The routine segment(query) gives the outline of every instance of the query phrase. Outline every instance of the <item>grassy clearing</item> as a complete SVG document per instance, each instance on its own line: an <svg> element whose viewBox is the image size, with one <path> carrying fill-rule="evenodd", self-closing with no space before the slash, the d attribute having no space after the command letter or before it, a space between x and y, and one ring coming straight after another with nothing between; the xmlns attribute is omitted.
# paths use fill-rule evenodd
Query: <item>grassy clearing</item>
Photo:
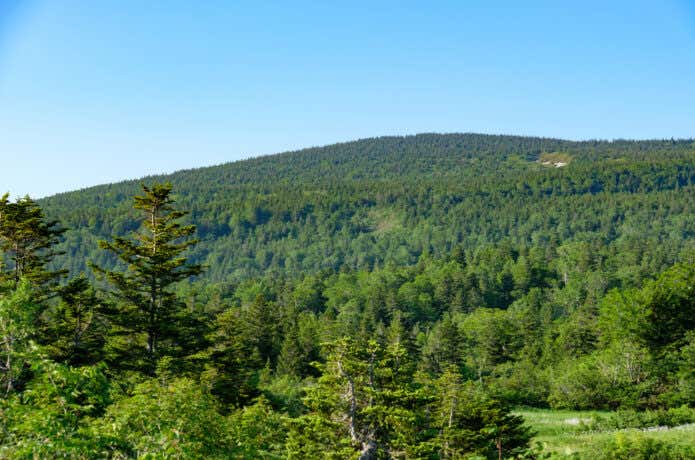
<svg viewBox="0 0 695 460"><path fill-rule="evenodd" d="M695 445L695 423L671 428L658 427L643 429L629 429L598 431L589 431L587 426L596 416L609 414L608 412L592 411L572 411L556 410L524 409L516 412L524 418L537 434L533 441L541 443L544 447L543 451L552 454L553 458L560 458L594 450L598 446L615 438L631 439L635 437L653 438L663 442L688 446Z"/></svg>
<svg viewBox="0 0 695 460"><path fill-rule="evenodd" d="M377 234L382 234L402 228L402 221L396 213L395 211L387 209L374 209L369 212L369 218L373 223L372 227L374 232Z"/></svg>
<svg viewBox="0 0 695 460"><path fill-rule="evenodd" d="M554 152L550 153L542 153L539 158L538 162L542 165L548 167L561 167L566 165L571 162L571 157L569 154L562 152Z"/></svg>

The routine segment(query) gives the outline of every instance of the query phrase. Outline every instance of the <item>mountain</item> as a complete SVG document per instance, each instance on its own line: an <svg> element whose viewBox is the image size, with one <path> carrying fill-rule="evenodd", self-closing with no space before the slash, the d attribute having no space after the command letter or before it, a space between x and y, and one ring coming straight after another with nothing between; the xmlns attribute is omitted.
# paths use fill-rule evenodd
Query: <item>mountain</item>
<svg viewBox="0 0 695 460"><path fill-rule="evenodd" d="M695 140L608 141L569 141L546 138L468 134L422 134L413 136L373 138L313 148L62 193L39 201L47 214L69 228L61 247L67 252L54 263L74 274L88 270L88 260L107 266L116 263L96 247L98 240L133 231L138 225L131 208L131 197L139 192L139 183L171 182L181 208L191 211L187 219L197 225L200 242L191 253L193 259L208 266L204 279L215 281L238 281L270 273L294 277L323 270L415 264L423 253L443 257L455 250L471 256L486 246L536 247L554 251L560 246L579 242L621 264L656 273L673 263L692 244L695 228Z"/></svg>

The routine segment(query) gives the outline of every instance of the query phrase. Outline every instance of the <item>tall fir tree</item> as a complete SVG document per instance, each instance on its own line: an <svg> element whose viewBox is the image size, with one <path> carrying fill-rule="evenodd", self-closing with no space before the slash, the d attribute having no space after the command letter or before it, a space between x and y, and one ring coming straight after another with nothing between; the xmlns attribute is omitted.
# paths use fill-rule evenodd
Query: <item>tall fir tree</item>
<svg viewBox="0 0 695 460"><path fill-rule="evenodd" d="M126 272L110 271L93 265L94 270L105 277L112 285L116 302L108 313L112 326L113 337L110 343L112 356L118 364L153 375L159 358L180 352L187 339L182 337L180 325L185 305L175 294L172 288L175 283L201 273L203 267L189 262L183 253L198 241L190 238L197 228L193 225L182 225L179 221L186 213L175 208L171 184L156 184L151 187L142 185L143 195L134 197L134 209L140 212L143 220L140 231L134 233L131 238L115 237L112 242L99 241L102 248L115 254L127 267Z"/></svg>

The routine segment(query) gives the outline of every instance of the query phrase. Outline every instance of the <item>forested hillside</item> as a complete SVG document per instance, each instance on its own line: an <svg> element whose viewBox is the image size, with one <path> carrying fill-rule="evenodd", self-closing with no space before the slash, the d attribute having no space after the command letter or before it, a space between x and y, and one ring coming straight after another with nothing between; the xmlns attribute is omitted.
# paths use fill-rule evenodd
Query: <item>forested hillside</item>
<svg viewBox="0 0 695 460"><path fill-rule="evenodd" d="M581 242L606 255L620 253L628 264L653 273L674 262L695 228L693 185L695 181L695 141L603 141L573 142L551 139L465 134L425 134L416 136L376 138L299 151L143 179L171 183L181 206L191 212L187 219L197 224L200 242L191 253L192 259L209 267L203 276L210 281L237 281L271 273L295 277L325 269L369 269L390 264L398 266L414 264L423 252L444 258L457 246L471 252L482 246L505 241L515 247L539 246L551 250L570 242ZM130 197L139 191L139 181L131 181L57 195L40 201L48 215L59 219L69 229L63 246L67 254L56 259L56 266L68 269L74 274L85 270L88 259L109 265L114 262L97 250L97 240L113 234L126 234L138 225L130 206Z"/></svg>
<svg viewBox="0 0 695 460"><path fill-rule="evenodd" d="M41 200L0 198L0 455L10 458L466 459L499 458L682 459L695 457L692 441L695 406L695 147L694 141L648 141L580 142L503 136L431 135L369 139L62 194ZM547 414L580 410L563 428L583 437L605 430L604 439L573 449L534 444L533 440L553 438L532 428L524 417L549 426ZM663 439L644 437L635 430L658 428L670 435Z"/></svg>

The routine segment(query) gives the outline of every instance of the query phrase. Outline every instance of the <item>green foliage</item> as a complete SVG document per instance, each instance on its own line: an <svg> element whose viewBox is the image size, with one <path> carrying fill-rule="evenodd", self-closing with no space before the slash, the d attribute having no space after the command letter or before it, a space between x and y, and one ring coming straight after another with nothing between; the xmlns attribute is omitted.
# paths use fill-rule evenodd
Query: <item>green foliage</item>
<svg viewBox="0 0 695 460"><path fill-rule="evenodd" d="M34 285L36 290L46 295L50 289L56 285L59 278L67 273L67 269L49 271L45 266L52 261L54 257L63 253L54 247L65 230L58 227L58 221L46 219L43 211L35 201L28 197L18 199L14 202L9 202L9 194L5 194L0 199L0 250L7 265L0 272L0 282L11 281L15 287L23 278L30 281Z"/></svg>
<svg viewBox="0 0 695 460"><path fill-rule="evenodd" d="M695 264L689 264L679 264L666 271L656 280L645 287L646 305L648 327L642 330L645 340L654 348L680 348L687 333L695 328Z"/></svg>
<svg viewBox="0 0 695 460"><path fill-rule="evenodd" d="M0 294L0 393L7 396L17 387L21 385L29 367L38 354L33 341L36 333L36 324L41 308L35 300L33 291L29 283L22 280L15 289Z"/></svg>
<svg viewBox="0 0 695 460"><path fill-rule="evenodd" d="M46 350L53 359L75 366L95 364L103 358L103 347L107 330L105 319L100 311L101 302L95 290L84 275L70 280L67 284L58 289L60 301L50 312L50 320L43 326L42 337Z"/></svg>
<svg viewBox="0 0 695 460"><path fill-rule="evenodd" d="M259 380L259 390L261 390L264 398L280 411L287 413L294 418L304 412L305 408L302 401L305 387L312 385L312 380L301 380L294 376L286 374L282 374L275 376L271 376L264 372Z"/></svg>
<svg viewBox="0 0 695 460"><path fill-rule="evenodd" d="M611 413L606 416L598 416L593 419L591 423L587 424L587 429L594 430L614 430L630 428L673 427L688 424L695 423L695 409L685 406L680 407L658 410L634 411L636 410L622 410Z"/></svg>
<svg viewBox="0 0 695 460"><path fill-rule="evenodd" d="M173 353L183 345L177 326L184 306L170 289L171 285L201 272L201 266L190 264L182 253L196 242L187 238L195 232L195 225L182 225L177 221L186 214L174 208L170 185L155 184L152 188L142 186L144 195L134 197L134 209L140 211L142 216L142 231L133 235L133 239L117 237L111 242L101 241L100 246L116 255L127 267L127 272L111 271L94 266L95 270L106 278L114 287L114 295L118 302L108 317L113 326L112 333L118 338L110 343L112 354L111 361L123 367L141 370L149 374L154 373L158 359Z"/></svg>
<svg viewBox="0 0 695 460"><path fill-rule="evenodd" d="M293 425L288 440L288 458L306 458L319 453L333 455L337 458L357 458L360 454L366 458L384 458L401 457L418 448L423 439L422 424L424 415L422 411L428 397L423 390L412 382L412 374L408 375L404 361L408 359L406 350L398 343L385 348L374 341L360 343L348 338L343 338L326 345L328 353L327 362L322 368L323 372L316 385L308 388L305 400L309 413L300 417L298 422Z"/></svg>
<svg viewBox="0 0 695 460"><path fill-rule="evenodd" d="M664 460L687 460L695 457L695 448L692 446L683 445L661 441L653 438L641 435L634 435L626 436L618 433L615 438L593 450L585 453L583 458L605 460L651 460L655 459Z"/></svg>
<svg viewBox="0 0 695 460"><path fill-rule="evenodd" d="M209 341L212 345L205 351L200 353L196 358L203 363L204 369L201 375L201 380L209 387L211 392L227 404L236 406L249 402L257 393L258 371L263 364L253 344L245 338L247 333L243 328L243 323L240 317L240 312L234 309L230 309L220 314L215 320L212 331L209 336Z"/></svg>
<svg viewBox="0 0 695 460"><path fill-rule="evenodd" d="M530 447L532 432L509 408L520 404L557 408L620 409L615 415L576 421L571 430L577 443L597 430L691 423L695 398L693 218L695 177L694 142L577 142L504 136L422 135L366 140L173 174L169 184L143 187L132 208L126 198L138 192L138 183L113 184L42 200L47 214L71 225L64 235L32 200L0 198L0 275L5 281L0 290L0 457L23 458L492 458L532 458L545 455ZM688 449L651 439L605 444L606 458L689 455ZM78 274L91 261L108 284ZM73 277L61 287L56 285L64 267ZM572 160L560 168L544 167L547 160Z"/></svg>
<svg viewBox="0 0 695 460"><path fill-rule="evenodd" d="M229 415L227 422L230 432L233 448L230 456L234 458L252 460L260 458L269 460L285 458L284 453L288 419L274 410L265 399L259 398L255 403Z"/></svg>
<svg viewBox="0 0 695 460"><path fill-rule="evenodd" d="M600 141L572 142L550 139L468 134L424 135L368 139L149 178L174 185L180 205L191 211L188 220L197 224L200 244L190 250L191 261L210 266L203 277L212 282L245 280L272 273L293 277L344 268L372 270L376 267L412 265L425 253L441 259L462 246L467 254L485 245L497 246L508 240L514 248L532 244L551 249L568 244L565 261L569 283L609 257L614 259L609 272L622 280L636 280L666 269L692 236L694 197L693 141ZM139 226L127 199L140 191L137 180L57 195L40 201L49 216L58 217L71 229L65 236L65 255L55 262L74 273L85 271L89 259L112 270L118 261L98 251L97 240L126 235ZM475 281L477 294L491 307L504 307L515 293L546 268L542 259L526 258L527 265L509 262L509 257L496 257ZM542 154L558 152L571 156L572 162L564 168L547 168L536 162ZM471 298L466 304L480 306Z"/></svg>
<svg viewBox="0 0 695 460"><path fill-rule="evenodd" d="M679 408L666 411L651 411L645 412L623 411L619 413L588 411L577 411L525 409L519 412L538 433L535 439L542 448L539 458L551 458L604 459L627 458L681 459L692 458L691 448L695 443L695 425L691 424L672 427L651 425L644 428L622 428L616 431L614 426L640 425L644 423L666 421L673 423L689 419L685 416L689 412L692 417L692 409ZM603 429L597 421L618 421L619 425L608 423Z"/></svg>
<svg viewBox="0 0 695 460"><path fill-rule="evenodd" d="M430 374L438 375L450 366L455 366L464 372L465 367L464 363L465 356L463 348L464 336L459 327L457 320L448 314L445 314L442 319L433 326L424 337L424 342L422 345L422 352L421 365L422 369Z"/></svg>
<svg viewBox="0 0 695 460"><path fill-rule="evenodd" d="M521 417L511 414L509 409L470 382L464 383L457 372L450 368L444 372L434 385L434 394L438 400L434 403L435 425L438 431L437 437L432 441L439 458L445 459L478 456L484 458L514 458L529 453L529 445L532 433Z"/></svg>
<svg viewBox="0 0 695 460"><path fill-rule="evenodd" d="M681 357L679 364L678 377L680 394L686 404L695 406L695 332L690 331L687 335L687 339L686 343L682 348L680 353Z"/></svg>
<svg viewBox="0 0 695 460"><path fill-rule="evenodd" d="M619 290L615 289L607 294L601 301L598 323L601 339L605 342L612 342L624 340L633 341L638 341L642 339L641 335L648 327L648 312L645 306L646 302L642 297L646 292L642 290Z"/></svg>
<svg viewBox="0 0 695 460"><path fill-rule="evenodd" d="M489 381L489 391L498 398L516 405L520 405L532 407L548 407L550 388L548 374L550 372L529 359L523 359L498 366L495 370L494 378Z"/></svg>
<svg viewBox="0 0 695 460"><path fill-rule="evenodd" d="M479 376L494 366L513 359L523 345L522 338L510 312L504 310L480 308L466 317L462 324L468 342L472 362L471 367L475 368Z"/></svg>
<svg viewBox="0 0 695 460"><path fill-rule="evenodd" d="M629 342L615 343L609 348L575 360L570 360L555 369L552 377L549 401L552 407L582 409L596 408L613 409L621 406L628 407L644 407L647 403L646 398L653 390L655 382L652 376L653 367L647 350Z"/></svg>
<svg viewBox="0 0 695 460"><path fill-rule="evenodd" d="M189 379L178 379L164 385L154 380L149 380L137 386L132 396L120 400L109 406L103 418L95 420L90 427L90 432L113 457L138 458L228 458L233 449L225 418L219 414L216 400L202 387Z"/></svg>
<svg viewBox="0 0 695 460"><path fill-rule="evenodd" d="M5 400L0 407L0 420L4 427L0 440L0 455L4 458L92 458L99 450L99 446L92 437L84 432L89 418L101 415L110 402L109 384L104 374L104 366L75 368L58 364L42 359L34 365L35 376L22 394Z"/></svg>
<svg viewBox="0 0 695 460"><path fill-rule="evenodd" d="M373 341L362 343L345 338L327 344L329 353L322 374L315 386L308 387L305 400L309 413L292 422L288 442L288 457L293 458L305 458L326 455L330 458L459 458L477 455L494 458L501 452L506 456L516 457L527 452L531 434L520 417L512 415L506 407L469 383L464 385L458 372L454 367L449 368L434 382L417 378L408 362L411 358L402 344L396 341L384 347Z"/></svg>

